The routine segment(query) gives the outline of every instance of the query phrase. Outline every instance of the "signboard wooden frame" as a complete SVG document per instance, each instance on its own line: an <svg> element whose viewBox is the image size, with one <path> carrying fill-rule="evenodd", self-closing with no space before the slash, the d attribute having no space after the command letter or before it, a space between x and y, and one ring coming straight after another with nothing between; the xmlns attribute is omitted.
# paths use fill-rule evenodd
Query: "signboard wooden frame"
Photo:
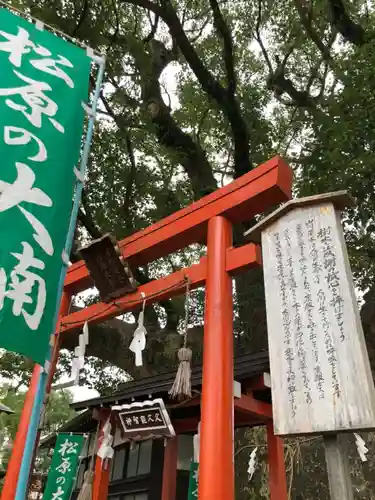
<svg viewBox="0 0 375 500"><path fill-rule="evenodd" d="M175 437L175 432L168 413L162 398L151 400L147 400L143 402L136 402L119 406L113 406L112 410L118 412L125 438L130 440L141 439L146 439L152 437ZM152 422L147 418L147 414L153 415ZM158 416L160 422L156 421L155 416ZM133 424L135 419L136 424Z"/></svg>
<svg viewBox="0 0 375 500"><path fill-rule="evenodd" d="M289 201L246 234L256 242L261 234L265 285L275 435L294 435L375 429L375 390L357 303L340 217L340 211L348 201L345 191L331 194Z"/></svg>

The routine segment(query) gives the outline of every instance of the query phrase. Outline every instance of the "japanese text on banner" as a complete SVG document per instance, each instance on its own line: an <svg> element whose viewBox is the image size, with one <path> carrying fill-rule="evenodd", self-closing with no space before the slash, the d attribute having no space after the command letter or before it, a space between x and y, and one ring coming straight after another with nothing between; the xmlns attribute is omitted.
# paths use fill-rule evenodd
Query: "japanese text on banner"
<svg viewBox="0 0 375 500"><path fill-rule="evenodd" d="M79 462L79 457L82 450L84 439L83 435L58 434L50 470L47 481L46 489L42 500L69 500L77 473Z"/></svg>
<svg viewBox="0 0 375 500"><path fill-rule="evenodd" d="M63 263L62 259L69 223L75 179L74 170L79 157L84 117L82 103L87 101L90 60L85 51L45 30L40 30L32 24L1 7L0 12L0 65L1 69L0 94L0 151L2 162L0 177L0 221L3 237L0 244L0 347L22 354L43 365L47 356L56 305L58 283Z"/></svg>

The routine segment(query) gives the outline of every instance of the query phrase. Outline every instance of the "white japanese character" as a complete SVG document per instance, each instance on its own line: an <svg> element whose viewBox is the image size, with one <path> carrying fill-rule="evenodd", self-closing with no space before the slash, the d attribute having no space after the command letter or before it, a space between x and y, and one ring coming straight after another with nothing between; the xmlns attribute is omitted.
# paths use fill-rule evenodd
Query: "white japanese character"
<svg viewBox="0 0 375 500"><path fill-rule="evenodd" d="M66 479L64 478L66 477L59 477L56 479L56 483L59 484L65 484Z"/></svg>
<svg viewBox="0 0 375 500"><path fill-rule="evenodd" d="M126 420L126 424L129 426L133 425L132 424L132 419L129 417L127 417Z"/></svg>
<svg viewBox="0 0 375 500"><path fill-rule="evenodd" d="M155 416L155 422L157 422L162 423L162 419L161 419L159 414L156 413Z"/></svg>
<svg viewBox="0 0 375 500"><path fill-rule="evenodd" d="M3 31L0 31L0 35L4 37L8 41L0 41L0 51L9 52L9 60L13 65L17 67L21 67L22 59L22 55L29 53L34 47L34 43L29 40L29 33L25 29L18 27L18 34L14 35L7 33Z"/></svg>
<svg viewBox="0 0 375 500"><path fill-rule="evenodd" d="M138 425L139 424L139 420L137 416L133 416L133 422Z"/></svg>
<svg viewBox="0 0 375 500"><path fill-rule="evenodd" d="M0 96L20 95L27 105L27 106L16 103L10 99L6 99L5 103L11 108L17 111L21 111L28 120L36 127L40 128L42 124L42 115L46 115L55 128L62 133L65 131L63 126L53 118L56 114L58 110L57 104L45 94L45 91L50 91L52 90L49 84L31 79L14 70L14 73L22 80L28 84L24 86L20 87L0 89Z"/></svg>
<svg viewBox="0 0 375 500"><path fill-rule="evenodd" d="M61 446L59 452L59 454L63 456L73 454L77 454L77 451L78 443L71 442L67 438L64 443Z"/></svg>
<svg viewBox="0 0 375 500"><path fill-rule="evenodd" d="M6 291L7 279L6 273L4 269L2 268L0 268L0 310L2 310L4 303L4 299Z"/></svg>
<svg viewBox="0 0 375 500"><path fill-rule="evenodd" d="M63 499L64 491L60 485L57 490L52 496L52 500L61 500Z"/></svg>
<svg viewBox="0 0 375 500"><path fill-rule="evenodd" d="M40 260L34 257L33 248L26 242L22 242L23 250L23 254L11 253L19 262L14 268L10 275L11 280L8 291L6 291L6 276L3 268L0 271L0 309L3 307L4 297L13 300L13 306L12 311L15 317L22 314L26 322L30 329L35 330L38 328L43 314L46 302L46 287L44 279L28 269L31 268L44 270L45 264ZM25 304L32 304L33 301L31 295L33 288L36 283L38 288L36 303L34 312L31 314L23 308Z"/></svg>
<svg viewBox="0 0 375 500"><path fill-rule="evenodd" d="M67 474L66 473L71 471L71 464L68 457L64 457L60 465L57 467L56 468L57 471L63 474Z"/></svg>
<svg viewBox="0 0 375 500"><path fill-rule="evenodd" d="M50 207L53 205L51 198L38 188L33 187L35 176L34 172L25 164L17 162L16 165L18 176L13 184L0 180L0 213L13 207L17 206L31 224L35 232L34 239L49 256L53 255L53 244L50 236L48 232L35 216L19 205L20 203L25 202L32 203L41 206Z"/></svg>
<svg viewBox="0 0 375 500"><path fill-rule="evenodd" d="M154 419L151 413L150 415L149 413L148 418L148 422L150 423L154 423Z"/></svg>
<svg viewBox="0 0 375 500"><path fill-rule="evenodd" d="M57 60L50 57L52 52L40 45L35 45L29 38L29 34L25 29L18 27L18 35L13 35L0 30L0 33L7 41L0 41L0 51L7 52L9 53L9 62L20 69L22 62L22 56L31 52L32 50L39 55L44 56L44 58L30 60L30 62L35 68L64 80L70 88L74 88L73 80L60 68L57 65L73 68L73 64L66 58L60 55L59 54Z"/></svg>
<svg viewBox="0 0 375 500"><path fill-rule="evenodd" d="M52 75L64 80L70 88L74 88L74 84L72 79L70 78L68 74L59 67L57 65L73 68L73 64L66 58L58 54L58 60L50 58L34 59L30 60L30 63L36 68L44 72ZM39 49L35 49L36 53ZM51 56L51 53L47 54Z"/></svg>
<svg viewBox="0 0 375 500"><path fill-rule="evenodd" d="M11 145L27 145L30 141L35 140L38 145L38 153L34 156L27 158L37 162L44 162L47 158L47 151L45 146L43 142L37 137L33 134L26 130L18 127L12 126L5 126L4 131L4 140L6 144ZM13 136L12 134L18 134Z"/></svg>
<svg viewBox="0 0 375 500"><path fill-rule="evenodd" d="M192 491L192 493L193 497L198 498L198 485L199 475L199 471L197 468L193 473L193 478L195 481L197 486L196 489Z"/></svg>
<svg viewBox="0 0 375 500"><path fill-rule="evenodd" d="M141 423L143 424L147 424L147 420L145 416L141 415L143 416L140 416Z"/></svg>

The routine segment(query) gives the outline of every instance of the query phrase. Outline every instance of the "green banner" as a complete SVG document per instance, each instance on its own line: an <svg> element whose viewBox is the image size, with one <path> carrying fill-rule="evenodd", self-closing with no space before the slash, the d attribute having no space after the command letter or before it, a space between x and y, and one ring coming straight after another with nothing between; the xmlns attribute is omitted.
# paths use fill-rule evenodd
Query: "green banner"
<svg viewBox="0 0 375 500"><path fill-rule="evenodd" d="M198 480L199 468L199 464L195 462L192 462L190 467L189 484L188 496L188 500L197 500L198 498Z"/></svg>
<svg viewBox="0 0 375 500"><path fill-rule="evenodd" d="M83 447L84 439L83 435L58 434L50 470L48 476L46 488L43 496L43 500L69 500L75 480L79 463L79 457Z"/></svg>
<svg viewBox="0 0 375 500"><path fill-rule="evenodd" d="M53 320L56 306L58 282L62 266L62 255L68 230L75 179L74 170L79 156L84 118L82 101L87 102L90 59L84 50L21 18L2 7L0 13L0 204L0 347L25 355L40 364L44 364L47 354L51 335L54 329Z"/></svg>

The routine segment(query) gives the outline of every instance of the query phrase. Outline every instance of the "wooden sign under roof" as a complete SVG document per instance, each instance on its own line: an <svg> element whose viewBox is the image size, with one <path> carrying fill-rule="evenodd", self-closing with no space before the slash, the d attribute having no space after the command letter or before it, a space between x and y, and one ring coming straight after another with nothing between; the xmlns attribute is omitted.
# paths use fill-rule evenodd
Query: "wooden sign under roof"
<svg viewBox="0 0 375 500"><path fill-rule="evenodd" d="M141 402L135 402L128 404L112 406L112 411L117 411L122 425L123 433L125 438L131 440L161 437L171 437L175 436L175 432L171 423L169 415L163 400L160 398L152 400L148 400Z"/></svg>
<svg viewBox="0 0 375 500"><path fill-rule="evenodd" d="M272 394L275 433L281 435L292 435L360 430L375 428L375 391L350 268L339 212L351 201L345 192L340 192L289 201L245 234L249 239L262 242Z"/></svg>

